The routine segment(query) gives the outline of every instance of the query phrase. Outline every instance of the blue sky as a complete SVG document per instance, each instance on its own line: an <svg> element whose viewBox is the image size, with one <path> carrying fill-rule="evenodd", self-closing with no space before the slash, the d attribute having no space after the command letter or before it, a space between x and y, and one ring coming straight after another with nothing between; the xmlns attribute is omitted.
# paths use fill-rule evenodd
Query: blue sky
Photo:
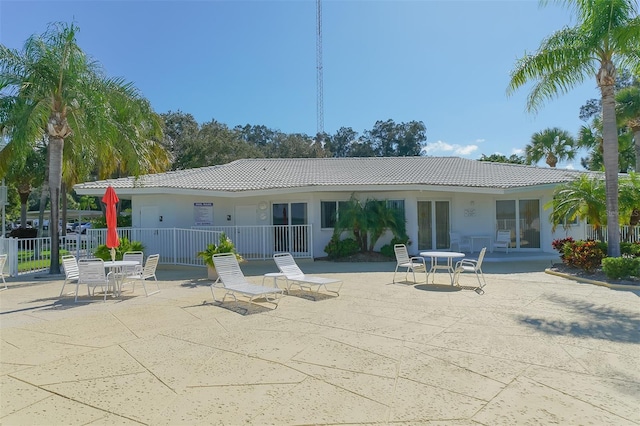
<svg viewBox="0 0 640 426"><path fill-rule="evenodd" d="M537 1L362 1L324 0L323 7L324 129L331 134L344 125L361 133L372 128L376 120L423 121L427 129L427 154L437 156L455 155L473 159L496 153L510 155L523 149L534 132L560 126L575 135L582 124L578 117L579 109L588 99L600 97L594 78L557 99L551 100L535 115L525 111L528 86L507 98L506 91L510 72L525 51L533 52L544 38L565 26L575 24L569 10L553 3L541 8ZM58 1L0 0L0 43L12 48L21 48L29 35L42 33L49 22L74 22L81 28L77 39L81 47L104 67L106 74L133 82L159 113L179 110L192 114L200 124L213 119L231 126L248 124L262 125L285 132L316 134L316 2L312 0L268 1ZM558 166L580 168L578 159Z"/></svg>

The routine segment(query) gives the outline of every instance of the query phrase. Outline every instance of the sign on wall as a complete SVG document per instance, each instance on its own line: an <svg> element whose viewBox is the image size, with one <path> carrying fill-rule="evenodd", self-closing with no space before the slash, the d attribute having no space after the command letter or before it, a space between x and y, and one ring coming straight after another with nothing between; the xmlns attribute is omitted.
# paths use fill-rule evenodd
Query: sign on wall
<svg viewBox="0 0 640 426"><path fill-rule="evenodd" d="M194 224L202 226L209 226L213 225L213 203L207 203L199 202L201 203L196 202L194 205Z"/></svg>

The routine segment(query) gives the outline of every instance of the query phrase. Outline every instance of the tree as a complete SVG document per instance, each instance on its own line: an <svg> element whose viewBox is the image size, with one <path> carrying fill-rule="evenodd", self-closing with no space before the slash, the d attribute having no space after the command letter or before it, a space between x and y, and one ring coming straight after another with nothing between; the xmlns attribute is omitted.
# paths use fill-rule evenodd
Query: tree
<svg viewBox="0 0 640 426"><path fill-rule="evenodd" d="M616 94L617 109L616 110L619 123L629 128L631 134L635 143L635 164L634 169L636 172L640 171L640 82L635 86L631 86L623 89Z"/></svg>
<svg viewBox="0 0 640 426"><path fill-rule="evenodd" d="M362 252L372 251L376 243L386 230L390 230L396 238L406 239L406 223L403 211L389 207L385 200L378 200L368 199L364 203L352 195L349 201L341 204L334 229L334 236L337 237L344 232L350 232L353 236Z"/></svg>
<svg viewBox="0 0 640 426"><path fill-rule="evenodd" d="M145 134L145 142L148 129L143 129L152 119L147 117L142 122L138 121L145 112L141 96L135 87L119 78L107 78L99 65L85 54L76 42L77 26L59 23L50 25L44 34L31 36L20 51L0 45L0 116L11 144L18 146L29 146L46 135L49 142L49 181L51 205L50 223L55 224L59 222L59 205L63 176L65 141L72 141L80 151L94 154L87 157L87 161L98 157L98 161L112 161L102 155L106 152L112 153L122 148L142 129ZM50 226L51 246L50 274L59 274L59 235L58 226ZM118 152L113 161L120 160L122 156Z"/></svg>
<svg viewBox="0 0 640 426"><path fill-rule="evenodd" d="M572 136L566 131L556 127L557 128L549 128L542 131L534 133L530 143L525 146L525 160L527 164L534 165L543 159L550 167L555 168L559 161L570 160L575 157L575 142Z"/></svg>
<svg viewBox="0 0 640 426"><path fill-rule="evenodd" d="M333 135L329 135L325 140L325 150L329 151L331 157L348 157L352 143L358 139L358 133L350 127L342 127Z"/></svg>
<svg viewBox="0 0 640 426"><path fill-rule="evenodd" d="M197 136L199 129L199 125L193 115L179 111L175 112L170 111L161 115L164 125L163 131L164 135L163 143L166 149L172 154L174 161L171 169L178 170L186 168L183 162L183 152L190 142L194 141Z"/></svg>
<svg viewBox="0 0 640 426"><path fill-rule="evenodd" d="M516 154L512 154L511 156L507 157L501 154L493 154L489 156L482 154L478 161L482 161L502 163L521 164L525 164L525 158Z"/></svg>
<svg viewBox="0 0 640 426"><path fill-rule="evenodd" d="M616 82L616 71L619 65L627 65L634 71L640 70L640 21L635 0L558 0L562 3L572 7L577 16L577 25L556 32L542 42L535 54L526 54L519 60L511 74L511 79L506 92L510 94L530 81L534 81L534 85L528 97L527 106L528 111L536 111L543 102L564 93L594 75L602 98L603 154L605 170L607 218L609 240L608 251L609 257L620 257L620 248L618 198L618 146L614 90Z"/></svg>
<svg viewBox="0 0 640 426"><path fill-rule="evenodd" d="M396 124L392 119L384 121L377 121L372 129L364 133L363 140L374 149L375 156L383 157L406 156L417 156L422 155L422 151L426 138L426 126L420 121L414 121Z"/></svg>
<svg viewBox="0 0 640 426"><path fill-rule="evenodd" d="M553 199L543 207L547 209L551 209L550 218L554 231L558 225L563 225L576 219L581 220L587 220L599 232L602 226L607 224L607 219L605 199L605 187L602 180L599 176L590 176L583 173L579 178L561 185L555 189ZM621 223L636 227L640 219L636 213L640 204L640 175L632 172L621 178L619 182L620 192L619 198L620 206L620 217Z"/></svg>
<svg viewBox="0 0 640 426"><path fill-rule="evenodd" d="M552 200L543 207L546 209L552 209L550 216L550 220L553 226L554 231L558 225L563 225L576 219L583 220L587 220L598 231L606 221L605 190L602 179L582 174L579 178L556 187Z"/></svg>

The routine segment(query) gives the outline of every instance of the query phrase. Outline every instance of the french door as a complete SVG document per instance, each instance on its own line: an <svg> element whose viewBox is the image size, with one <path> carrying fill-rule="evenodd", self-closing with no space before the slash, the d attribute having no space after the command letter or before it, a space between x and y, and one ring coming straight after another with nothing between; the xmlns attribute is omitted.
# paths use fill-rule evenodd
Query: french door
<svg viewBox="0 0 640 426"><path fill-rule="evenodd" d="M418 201L417 205L418 227L418 250L448 249L450 245L449 237L450 223L450 210L449 201L437 201Z"/></svg>
<svg viewBox="0 0 640 426"><path fill-rule="evenodd" d="M274 252L289 252L293 254L300 252L309 252L306 229L297 225L306 225L308 222L307 207L307 203L274 203L272 206L272 222L274 226Z"/></svg>

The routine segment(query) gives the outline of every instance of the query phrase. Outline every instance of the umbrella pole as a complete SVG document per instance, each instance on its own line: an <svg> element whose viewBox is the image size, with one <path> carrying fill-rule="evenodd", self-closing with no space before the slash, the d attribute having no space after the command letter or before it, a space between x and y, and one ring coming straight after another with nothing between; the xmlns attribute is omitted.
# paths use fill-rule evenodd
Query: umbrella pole
<svg viewBox="0 0 640 426"><path fill-rule="evenodd" d="M110 251L112 261L115 261L116 253L116 252L115 248L111 248Z"/></svg>

